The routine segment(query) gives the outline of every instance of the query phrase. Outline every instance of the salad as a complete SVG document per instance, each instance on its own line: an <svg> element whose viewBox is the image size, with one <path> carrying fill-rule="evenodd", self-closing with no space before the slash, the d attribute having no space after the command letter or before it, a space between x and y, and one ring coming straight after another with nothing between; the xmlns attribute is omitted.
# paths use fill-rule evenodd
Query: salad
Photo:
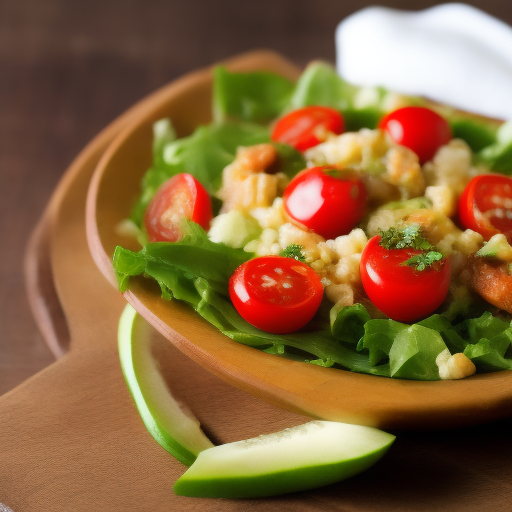
<svg viewBox="0 0 512 512"><path fill-rule="evenodd" d="M280 76L264 72L239 74L216 68L213 98L213 122L182 138L177 138L167 118L154 125L153 164L146 174L128 226L144 247L137 253L118 247L112 259L121 291L126 291L133 276L146 276L158 282L164 300L184 300L204 318L233 340L279 356L313 364L386 377L423 380L464 378L479 372L511 369L512 208L512 170L512 125L472 116L416 97L403 96L380 88L358 88L342 80L328 64L313 63L295 84Z"/></svg>

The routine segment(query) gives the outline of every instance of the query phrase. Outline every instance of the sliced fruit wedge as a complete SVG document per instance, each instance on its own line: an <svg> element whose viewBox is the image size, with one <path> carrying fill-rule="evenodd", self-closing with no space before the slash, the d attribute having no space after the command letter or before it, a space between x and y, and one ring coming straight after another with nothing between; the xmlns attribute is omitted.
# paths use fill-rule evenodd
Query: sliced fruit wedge
<svg viewBox="0 0 512 512"><path fill-rule="evenodd" d="M201 452L194 463L174 485L175 494L187 496L218 498L245 498L269 496L309 489L338 482L364 471L380 459L393 443L395 436L374 428L326 421L314 421L272 434L251 439L217 446Z"/></svg>
<svg viewBox="0 0 512 512"><path fill-rule="evenodd" d="M128 304L121 315L118 331L118 344L122 370L129 389L144 423L147 429L158 443L172 455L182 463L188 465L192 464L201 451L214 446L202 431L198 420L187 406L177 401L171 393L158 369L158 365L151 353L150 343L152 327Z"/></svg>

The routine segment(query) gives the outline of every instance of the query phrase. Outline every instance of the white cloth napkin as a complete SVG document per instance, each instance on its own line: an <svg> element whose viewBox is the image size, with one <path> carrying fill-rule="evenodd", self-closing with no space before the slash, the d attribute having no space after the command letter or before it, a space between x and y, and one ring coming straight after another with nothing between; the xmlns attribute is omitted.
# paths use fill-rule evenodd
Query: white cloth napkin
<svg viewBox="0 0 512 512"><path fill-rule="evenodd" d="M512 119L512 27L501 21L475 8L465 4L452 3L439 5L419 12L409 12L380 7L368 7L349 16L338 25L336 33L337 68L340 75L350 82L360 85L379 85L402 93L419 95L469 111L501 119Z"/></svg>

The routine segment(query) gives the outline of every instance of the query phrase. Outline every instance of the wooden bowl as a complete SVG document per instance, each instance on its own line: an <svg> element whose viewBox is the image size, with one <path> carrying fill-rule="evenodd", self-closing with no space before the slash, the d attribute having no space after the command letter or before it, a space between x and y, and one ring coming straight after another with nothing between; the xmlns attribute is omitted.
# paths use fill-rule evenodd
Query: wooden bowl
<svg viewBox="0 0 512 512"><path fill-rule="evenodd" d="M512 372L506 371L473 376L464 380L424 382L394 379L358 374L333 368L325 368L283 359L234 342L201 318L189 307L177 301L167 302L161 298L159 288L147 278L132 279L130 289L125 295L126 300L178 348L200 364L226 381L266 401L291 411L318 418L369 425L387 429L404 428L441 428L480 423L508 416L512 413ZM119 222L128 217L133 203L139 192L140 179L151 163L152 124L161 117L170 117L179 135L187 135L198 125L209 122L212 80L212 68L189 74L153 94L146 102L147 106L111 144L97 167L88 192L86 219L88 241L95 263L113 286L117 286L110 259L117 244L138 251L134 241L117 233L116 228ZM293 79L299 75L299 69L279 55L265 51L246 54L223 63L231 70L242 71L269 70Z"/></svg>

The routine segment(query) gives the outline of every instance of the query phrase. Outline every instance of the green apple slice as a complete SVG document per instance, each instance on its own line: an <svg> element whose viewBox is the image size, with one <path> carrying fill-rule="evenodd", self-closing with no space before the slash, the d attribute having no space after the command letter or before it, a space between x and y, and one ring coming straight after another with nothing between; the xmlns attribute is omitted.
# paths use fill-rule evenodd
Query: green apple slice
<svg viewBox="0 0 512 512"><path fill-rule="evenodd" d="M201 430L199 422L192 412L183 404L178 402L172 395L159 371L158 366L151 353L150 344L152 327L128 304L121 315L118 331L118 344L122 370L129 389L144 423L147 429L158 443L178 460L187 465L191 465L201 451L214 446Z"/></svg>
<svg viewBox="0 0 512 512"><path fill-rule="evenodd" d="M379 460L393 443L395 436L374 428L328 421L313 421L308 423L272 434L218 446L202 451L195 461L174 486L175 494L186 496L218 498L245 498L269 496L309 489L337 482L362 472Z"/></svg>

